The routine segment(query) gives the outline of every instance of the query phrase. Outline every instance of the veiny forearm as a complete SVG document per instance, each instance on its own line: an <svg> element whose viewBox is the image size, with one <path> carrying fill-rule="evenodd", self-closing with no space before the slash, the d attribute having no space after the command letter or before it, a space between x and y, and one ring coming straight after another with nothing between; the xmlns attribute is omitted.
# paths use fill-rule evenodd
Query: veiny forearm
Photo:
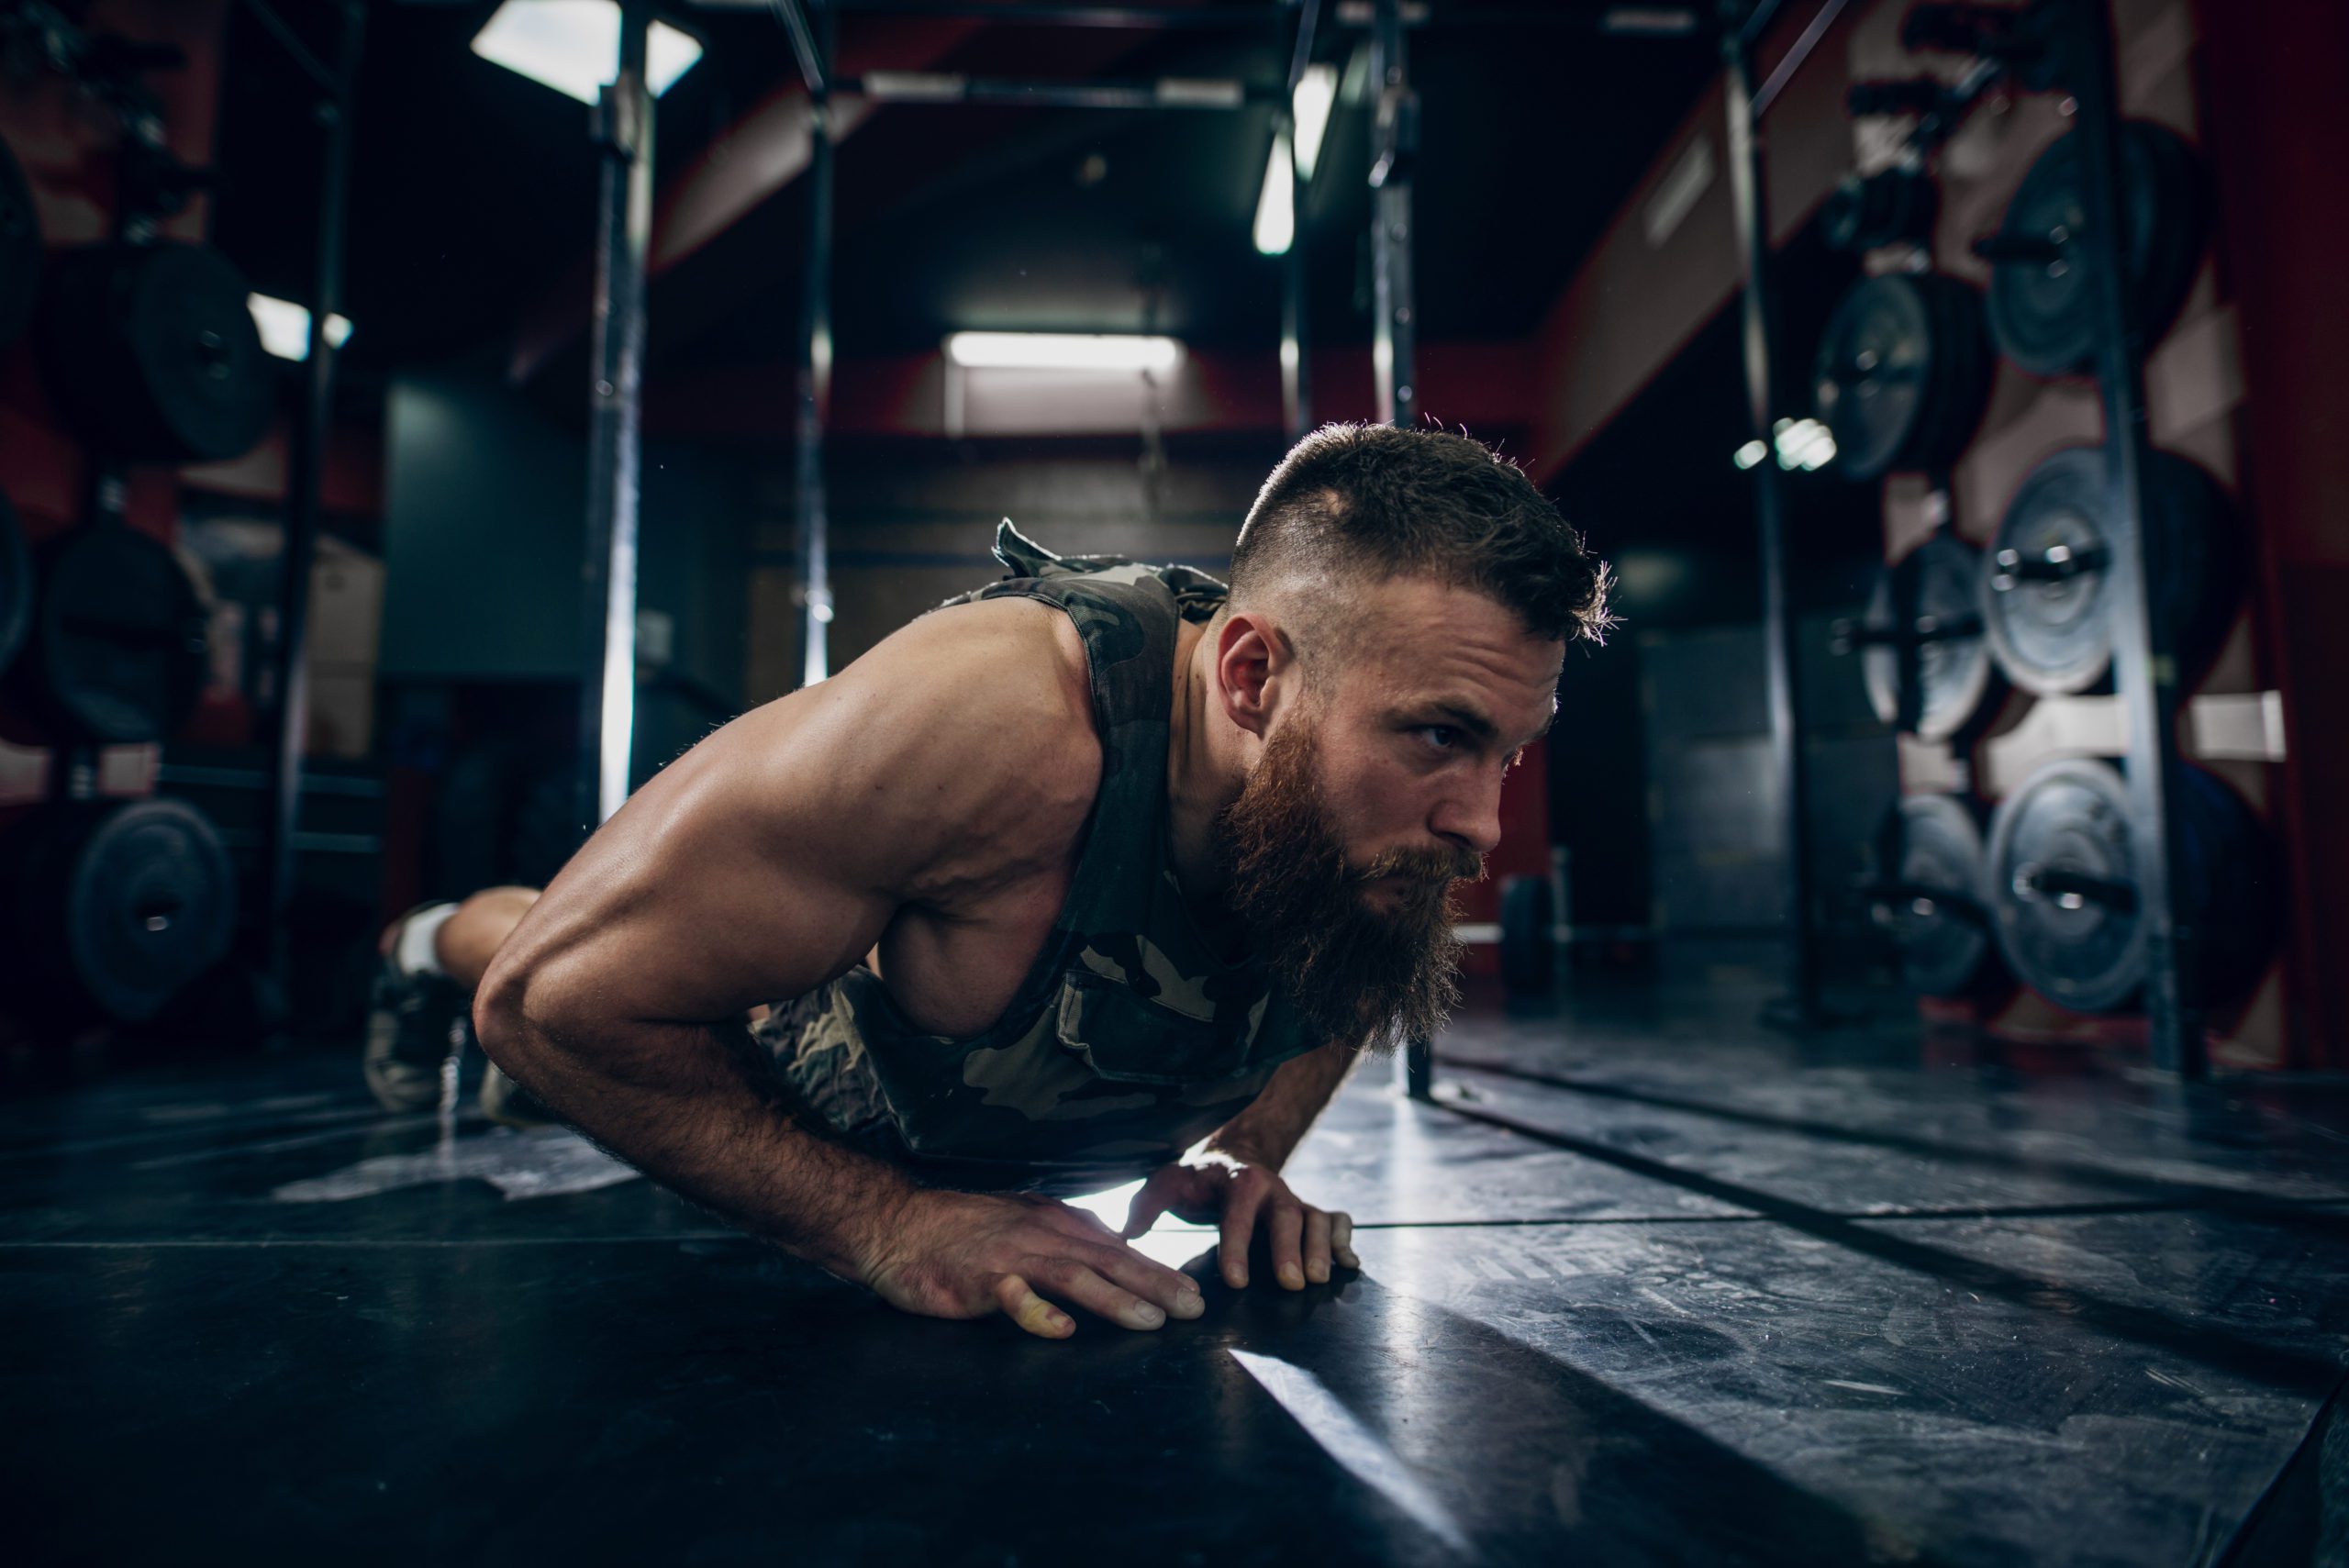
<svg viewBox="0 0 2349 1568"><path fill-rule="evenodd" d="M658 1181L809 1262L860 1283L871 1248L916 1184L904 1171L836 1141L814 1113L794 1104L765 1067L764 1055L742 1027L599 1020L592 1025L533 1018L528 1006L483 1008L481 1035L486 1052L565 1119Z"/></svg>
<svg viewBox="0 0 2349 1568"><path fill-rule="evenodd" d="M1208 1139L1208 1150L1278 1172L1350 1072L1360 1053L1351 1046L1333 1043L1282 1064L1258 1099Z"/></svg>

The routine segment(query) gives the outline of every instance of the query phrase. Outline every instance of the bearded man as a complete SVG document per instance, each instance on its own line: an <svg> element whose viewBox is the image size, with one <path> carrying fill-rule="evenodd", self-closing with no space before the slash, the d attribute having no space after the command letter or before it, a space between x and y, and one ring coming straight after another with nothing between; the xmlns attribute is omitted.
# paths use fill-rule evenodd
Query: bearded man
<svg viewBox="0 0 2349 1568"><path fill-rule="evenodd" d="M494 1115L515 1119L529 1096L676 1191L909 1312L956 1318L1003 1313L1037 1336L1067 1337L1075 1308L1142 1330L1204 1310L1196 1285L1126 1244L1163 1213L1219 1222L1222 1278L1245 1287L1251 1240L1263 1235L1278 1284L1295 1291L1355 1265L1348 1218L1298 1199L1278 1171L1357 1058L1438 1029L1457 994L1449 891L1496 845L1503 773L1550 726L1564 644L1604 633L1607 571L1525 475L1472 439L1439 431L1333 425L1304 439L1269 476L1235 544L1230 588L1186 568L1055 558L1004 527L996 548L1011 576L916 620L838 673L726 725L645 784L540 895L510 887L413 914L389 931L368 1076L387 1106L429 1104L469 993ZM1059 1199L1146 1176L1122 1235Z"/></svg>

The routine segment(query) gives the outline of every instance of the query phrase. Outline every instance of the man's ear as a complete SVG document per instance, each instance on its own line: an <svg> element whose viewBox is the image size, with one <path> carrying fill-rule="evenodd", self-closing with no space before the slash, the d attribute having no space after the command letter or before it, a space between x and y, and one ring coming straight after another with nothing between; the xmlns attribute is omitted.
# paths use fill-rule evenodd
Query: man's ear
<svg viewBox="0 0 2349 1568"><path fill-rule="evenodd" d="M1216 653L1217 697L1226 717L1241 729L1262 737L1268 728L1278 685L1296 680L1295 649L1269 617L1262 612L1242 610L1229 614L1217 634Z"/></svg>

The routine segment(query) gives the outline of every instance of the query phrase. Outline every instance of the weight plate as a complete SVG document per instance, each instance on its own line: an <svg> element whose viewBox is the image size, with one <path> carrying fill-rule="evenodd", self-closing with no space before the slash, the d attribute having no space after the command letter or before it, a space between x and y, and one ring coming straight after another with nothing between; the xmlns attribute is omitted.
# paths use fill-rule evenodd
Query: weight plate
<svg viewBox="0 0 2349 1568"><path fill-rule="evenodd" d="M167 740L186 721L201 695L206 666L206 618L195 587L170 548L117 522L104 519L53 540L40 551L39 592L25 656L15 674L48 719L75 737L101 743L134 743Z"/></svg>
<svg viewBox="0 0 2349 1568"><path fill-rule="evenodd" d="M2062 253L2053 260L2006 261L1995 265L1988 297L1988 323L2001 350L2027 373L2055 377L2090 367L2096 349L2095 304L2077 246L2087 221L2079 189L2079 151L2076 137L2067 136L2049 148L2027 172L2002 221L2002 239L2055 245ZM2147 121L2130 121L2121 135L2125 265L2145 342L2156 342L2173 323L2194 277L2206 237L2206 216L2198 161L2176 133Z"/></svg>
<svg viewBox="0 0 2349 1568"><path fill-rule="evenodd" d="M1549 995L1555 979L1555 940L1552 890L1547 878L1522 875L1506 878L1501 882L1499 961L1505 989L1510 996L1525 997Z"/></svg>
<svg viewBox="0 0 2349 1568"><path fill-rule="evenodd" d="M17 340L31 317L39 284L42 263L42 239L32 194L21 169L4 143L0 143L0 348Z"/></svg>
<svg viewBox="0 0 2349 1568"><path fill-rule="evenodd" d="M1898 948L1904 983L1920 994L1954 999L1981 994L2002 978L1982 891L1986 845L1975 814L1964 802L1943 795L1905 796L1887 815L1876 844L1878 881L1871 890L1874 913Z"/></svg>
<svg viewBox="0 0 2349 1568"><path fill-rule="evenodd" d="M1978 422L1988 390L1986 356L1977 350L1981 331L1979 296L1965 284L1937 275L1895 273L1863 279L1841 301L1825 332L1813 367L1816 410L1835 439L1838 472L1855 481L1874 479L1895 468L1938 470L1955 459Z"/></svg>
<svg viewBox="0 0 2349 1568"><path fill-rule="evenodd" d="M2020 978L2053 1001L2083 1012L2119 1012L2137 1002L2147 978L2150 960L2142 909L2136 905L2143 859L2131 828L2125 782L2113 767L2099 762L2065 761L2044 766L1998 806L1991 824L1987 876L2001 952ZM2212 1006L2242 995L2259 977L2272 948L2277 895L2271 849L2250 810L2215 776L2183 767L2176 777L2176 807L2181 818L2184 854L2172 870L2183 923L2199 937L2191 1005Z"/></svg>
<svg viewBox="0 0 2349 1568"><path fill-rule="evenodd" d="M1981 553L1949 532L1937 532L1878 577L1863 620L1862 672L1873 708L1883 724L1932 740L1946 739L1965 728L2004 694L1981 631Z"/></svg>
<svg viewBox="0 0 2349 1568"><path fill-rule="evenodd" d="M6 673L23 643L31 615L34 576L30 554L13 508L5 494L0 492L0 673Z"/></svg>
<svg viewBox="0 0 2349 1568"><path fill-rule="evenodd" d="M2108 684L2111 661L2110 553L2116 539L2109 520L2104 452L2097 447L2058 452L2029 474L2001 522L1982 582L1981 614L1991 653L2013 684L2042 695L2077 694ZM2156 557L2154 604L2176 633L2178 654L2191 673L2217 649L2240 593L2241 575L2225 494L2206 473L2176 455L2151 450L2142 472L2142 500Z"/></svg>
<svg viewBox="0 0 2349 1568"><path fill-rule="evenodd" d="M127 1022L150 1018L226 954L235 929L237 904L233 869L219 834L203 814L183 801L150 799L121 804L85 803L45 808L20 828L15 845L20 856L11 900L15 951L28 961L21 974L52 1010L84 1016L92 1011Z"/></svg>
<svg viewBox="0 0 2349 1568"><path fill-rule="evenodd" d="M2067 760L2043 768L1998 806L1991 824L1987 873L1999 948L2013 972L2033 989L2064 1006L2092 1014L2118 1010L2134 999L2144 983L2147 962L2143 925L2132 902L2141 869L2131 833L2124 783L2114 770L2100 762ZM2072 879L2069 885L2048 886L2050 877Z"/></svg>
<svg viewBox="0 0 2349 1568"><path fill-rule="evenodd" d="M98 451L122 459L174 462L223 461L241 455L262 439L275 401L275 376L250 312L250 285L233 263L208 247L178 243L90 247L60 255L49 277L50 302L42 316L43 361L49 384L67 419Z"/></svg>

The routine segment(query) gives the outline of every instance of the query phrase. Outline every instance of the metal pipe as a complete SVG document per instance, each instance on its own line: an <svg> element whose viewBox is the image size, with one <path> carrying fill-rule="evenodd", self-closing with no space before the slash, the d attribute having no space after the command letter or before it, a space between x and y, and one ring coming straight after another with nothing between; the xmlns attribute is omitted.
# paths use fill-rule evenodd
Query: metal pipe
<svg viewBox="0 0 2349 1568"><path fill-rule="evenodd" d="M1751 117L1757 123L1822 40L1831 27L1845 8L1849 0L1826 0L1787 54L1752 97ZM1746 47L1751 48L1759 39L1747 37Z"/></svg>
<svg viewBox="0 0 2349 1568"><path fill-rule="evenodd" d="M1251 30L1263 28L1269 17L1265 5L1205 5L1170 8L1146 6L1041 3L1038 0L827 0L826 10L928 18L970 18L1013 24L1133 30Z"/></svg>
<svg viewBox="0 0 2349 1568"><path fill-rule="evenodd" d="M813 685L829 676L828 634L834 611L829 579L829 524L823 454L831 362L831 284L835 139L832 134L833 107L828 93L813 97L801 316L796 372L796 509L800 553L800 592L803 631L803 685ZM833 18L828 10L819 19L820 33L810 36L819 78L829 79L834 36Z"/></svg>
<svg viewBox="0 0 2349 1568"><path fill-rule="evenodd" d="M1377 417L1382 422L1408 428L1417 422L1416 322L1413 294L1411 175L1418 147L1418 100L1409 84L1401 0L1375 0L1369 66L1375 93L1372 184L1375 301L1374 365Z"/></svg>
<svg viewBox="0 0 2349 1568"><path fill-rule="evenodd" d="M1312 428L1308 276L1304 218L1308 185L1297 166L1293 116L1283 116L1283 134L1290 150L1292 233L1289 248L1282 261L1282 327L1279 350L1285 427L1293 444Z"/></svg>
<svg viewBox="0 0 2349 1568"><path fill-rule="evenodd" d="M2115 679L2128 723L2126 782L2134 880L2150 964L2145 994L2152 1060L2161 1069L2197 1078L2209 1070L2203 1024L2195 1002L2199 937L2172 872L2187 862L2176 785L2180 764L2177 629L2156 612L2152 589L2165 567L2158 535L2144 526L2143 477L2148 438L2142 326L2127 280L2123 231L2121 118L2107 0L2074 0L2065 8L2072 46L2082 206L2087 221L2076 247L2088 271L2098 328L2096 362L2104 407Z"/></svg>
<svg viewBox="0 0 2349 1568"><path fill-rule="evenodd" d="M815 35L800 0L772 0L773 6L785 28L806 85L812 95L821 96L829 90L826 65L818 46Z"/></svg>
<svg viewBox="0 0 2349 1568"><path fill-rule="evenodd" d="M1781 472L1766 459L1751 469L1758 525L1766 693L1773 770L1778 785L1786 863L1784 890L1793 1022L1808 1028L1823 1021L1819 953L1814 921L1803 715L1796 670L1798 650L1790 592ZM1775 447L1775 381L1776 316L1764 167L1753 111L1753 63L1746 32L1732 21L1722 32L1727 80L1728 161L1744 278L1742 295L1743 354L1750 415L1755 437Z"/></svg>
<svg viewBox="0 0 2349 1568"><path fill-rule="evenodd" d="M833 94L860 95L876 103L1006 106L1112 110L1232 110L1283 102L1282 88L1220 78L1166 78L1152 80L1081 82L979 77L950 72L878 71L832 81Z"/></svg>
<svg viewBox="0 0 2349 1568"><path fill-rule="evenodd" d="M307 713L306 651L311 576L319 528L323 467L331 418L336 352L326 328L341 303L355 87L364 42L364 9L358 4L340 5L340 46L332 87L317 107L325 139L317 214L304 406L290 430L283 550L277 590L278 640L274 653L274 687L280 706L269 745L270 806L262 824L262 862L266 879L263 935L268 968L278 996L286 995L291 978L290 918L297 878L296 850Z"/></svg>
<svg viewBox="0 0 2349 1568"><path fill-rule="evenodd" d="M1297 0L1298 17L1287 81L1287 89L1292 100L1311 61L1316 39L1320 0Z"/></svg>
<svg viewBox="0 0 2349 1568"><path fill-rule="evenodd" d="M1300 0L1285 103L1280 114L1281 133L1290 150L1292 235L1289 249L1282 260L1282 333L1279 350L1285 424L1290 441L1299 440L1312 428L1308 289L1305 227L1308 183L1298 164L1295 114L1296 95L1311 61L1321 0Z"/></svg>
<svg viewBox="0 0 2349 1568"><path fill-rule="evenodd" d="M589 831L617 812L628 794L634 717L635 633L640 516L641 390L645 332L645 268L651 218L653 102L646 79L647 41L652 9L649 0L623 0L618 75L604 91L595 121L602 163L594 302L586 538L583 562L584 630L580 719L579 812Z"/></svg>

